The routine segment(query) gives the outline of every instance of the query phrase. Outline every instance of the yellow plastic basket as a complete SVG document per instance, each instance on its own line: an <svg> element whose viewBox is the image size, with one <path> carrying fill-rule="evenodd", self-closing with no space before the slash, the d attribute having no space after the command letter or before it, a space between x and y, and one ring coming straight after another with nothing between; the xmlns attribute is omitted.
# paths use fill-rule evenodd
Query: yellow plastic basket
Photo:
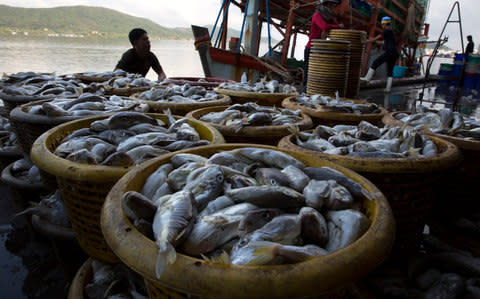
<svg viewBox="0 0 480 299"><path fill-rule="evenodd" d="M371 223L366 233L352 244L331 254L295 264L271 266L237 266L213 263L177 253L176 262L165 269L160 280L155 277L155 262L158 252L158 246L152 241L136 230L124 214L121 207L121 198L125 192L132 190L140 191L149 175L161 165L169 162L174 153L147 162L136 168L120 179L108 195L102 210L101 225L107 242L121 260L131 269L143 276L146 281L150 281L150 298L184 298L189 295L209 298L311 298L334 292L367 274L379 265L388 255L393 242L395 226L390 206L381 192L370 182L353 171L327 161L303 154L280 149L310 166L318 167L327 166L334 168L361 184L369 193L369 199L365 199L363 203ZM183 151L208 157L218 152L251 146L279 150L275 147L246 144L227 144L206 146Z"/></svg>
<svg viewBox="0 0 480 299"><path fill-rule="evenodd" d="M31 153L32 160L43 172L55 177L65 203L70 220L80 246L91 257L108 262L114 262L119 261L106 243L100 228L100 212L105 199L112 186L126 173L132 168L80 164L55 156L53 152L63 138L76 130L87 127L94 121L107 118L111 115L106 115L77 120L60 125L42 134L33 145ZM205 123L189 119L189 124L195 128L202 138L208 140L213 144L224 143L223 137L217 130ZM168 123L167 115L155 114L147 114L153 117Z"/></svg>
<svg viewBox="0 0 480 299"><path fill-rule="evenodd" d="M81 299L85 298L84 293L84 289L88 282L92 280L93 274L93 270L91 265L93 260L92 258L89 258L80 268L77 272L70 286L68 295L68 299Z"/></svg>
<svg viewBox="0 0 480 299"><path fill-rule="evenodd" d="M327 154L317 151L306 149L295 144L292 135L284 137L279 143L277 147L306 154L317 159L324 159L351 169L364 176L377 186L385 195L391 205L396 222L397 232L394 250L401 254L407 254L419 244L428 213L431 209L435 194L434 190L438 185L440 177L444 171L453 167L460 162L460 154L458 148L454 145L441 139L433 137L431 138L440 150L439 154L433 157L405 158L362 158L338 155Z"/></svg>
<svg viewBox="0 0 480 299"><path fill-rule="evenodd" d="M292 126L296 126L301 130L311 129L312 125L312 120L308 115L301 113L302 120L299 121L290 125L262 126L246 126L242 128L237 132L231 127L212 123L208 123L218 130L224 137L228 143L250 143L272 145L276 145L281 138L292 133L288 130ZM211 107L194 110L187 114L186 117L192 118L198 120L204 115L213 112L218 112L223 111L230 106L218 106L216 107Z"/></svg>

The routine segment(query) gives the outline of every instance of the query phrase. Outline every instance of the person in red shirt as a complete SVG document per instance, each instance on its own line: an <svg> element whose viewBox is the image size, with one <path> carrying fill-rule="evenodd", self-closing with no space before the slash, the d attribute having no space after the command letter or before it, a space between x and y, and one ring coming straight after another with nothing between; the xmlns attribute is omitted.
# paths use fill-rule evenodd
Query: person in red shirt
<svg viewBox="0 0 480 299"><path fill-rule="evenodd" d="M305 47L304 56L304 69L303 90L305 93L307 84L308 74L308 69L309 57L312 39L326 39L329 30L334 29L343 28L343 24L339 24L336 19L335 11L334 10L337 5L341 3L341 0L321 0L317 8L316 12L312 15L311 27L310 31L309 40Z"/></svg>

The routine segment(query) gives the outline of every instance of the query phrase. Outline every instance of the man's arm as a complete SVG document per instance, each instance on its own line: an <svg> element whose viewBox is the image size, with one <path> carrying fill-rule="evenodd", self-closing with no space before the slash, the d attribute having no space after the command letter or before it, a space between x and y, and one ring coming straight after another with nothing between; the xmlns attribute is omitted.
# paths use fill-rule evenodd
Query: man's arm
<svg viewBox="0 0 480 299"><path fill-rule="evenodd" d="M158 77L157 81L158 80L160 82L166 79L166 75L158 60L156 56L152 53L153 59L152 58L153 62L152 67L155 72L157 73Z"/></svg>

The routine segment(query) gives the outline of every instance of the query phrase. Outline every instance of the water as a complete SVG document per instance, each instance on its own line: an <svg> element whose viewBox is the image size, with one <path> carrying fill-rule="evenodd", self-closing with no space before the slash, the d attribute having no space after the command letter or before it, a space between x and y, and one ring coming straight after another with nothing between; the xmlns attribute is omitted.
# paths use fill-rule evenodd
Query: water
<svg viewBox="0 0 480 299"><path fill-rule="evenodd" d="M2 36L0 40L0 71L9 74L24 71L47 72L55 72L59 74L69 74L88 71L101 72L113 70L122 54L131 47L127 39L94 39L51 37L44 37ZM165 72L168 77L204 77L203 71L198 53L195 49L193 41L151 40L151 50L158 58ZM152 80L156 80L158 75L151 69L146 77Z"/></svg>

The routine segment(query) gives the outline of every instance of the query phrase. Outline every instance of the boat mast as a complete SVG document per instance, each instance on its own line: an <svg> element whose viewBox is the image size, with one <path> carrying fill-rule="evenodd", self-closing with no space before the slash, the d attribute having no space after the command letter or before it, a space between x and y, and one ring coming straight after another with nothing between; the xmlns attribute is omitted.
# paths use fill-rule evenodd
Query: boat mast
<svg viewBox="0 0 480 299"><path fill-rule="evenodd" d="M249 2L248 7L246 12L245 37L245 51L246 53L254 56L258 55L258 50L259 32L258 27L259 5L260 0L248 0Z"/></svg>
<svg viewBox="0 0 480 299"><path fill-rule="evenodd" d="M285 65L286 63L288 53L290 44L290 39L291 37L294 18L294 10L296 7L296 2L295 0L291 0L290 3L289 11L286 26L284 38L284 41L282 49L282 56L281 63Z"/></svg>

